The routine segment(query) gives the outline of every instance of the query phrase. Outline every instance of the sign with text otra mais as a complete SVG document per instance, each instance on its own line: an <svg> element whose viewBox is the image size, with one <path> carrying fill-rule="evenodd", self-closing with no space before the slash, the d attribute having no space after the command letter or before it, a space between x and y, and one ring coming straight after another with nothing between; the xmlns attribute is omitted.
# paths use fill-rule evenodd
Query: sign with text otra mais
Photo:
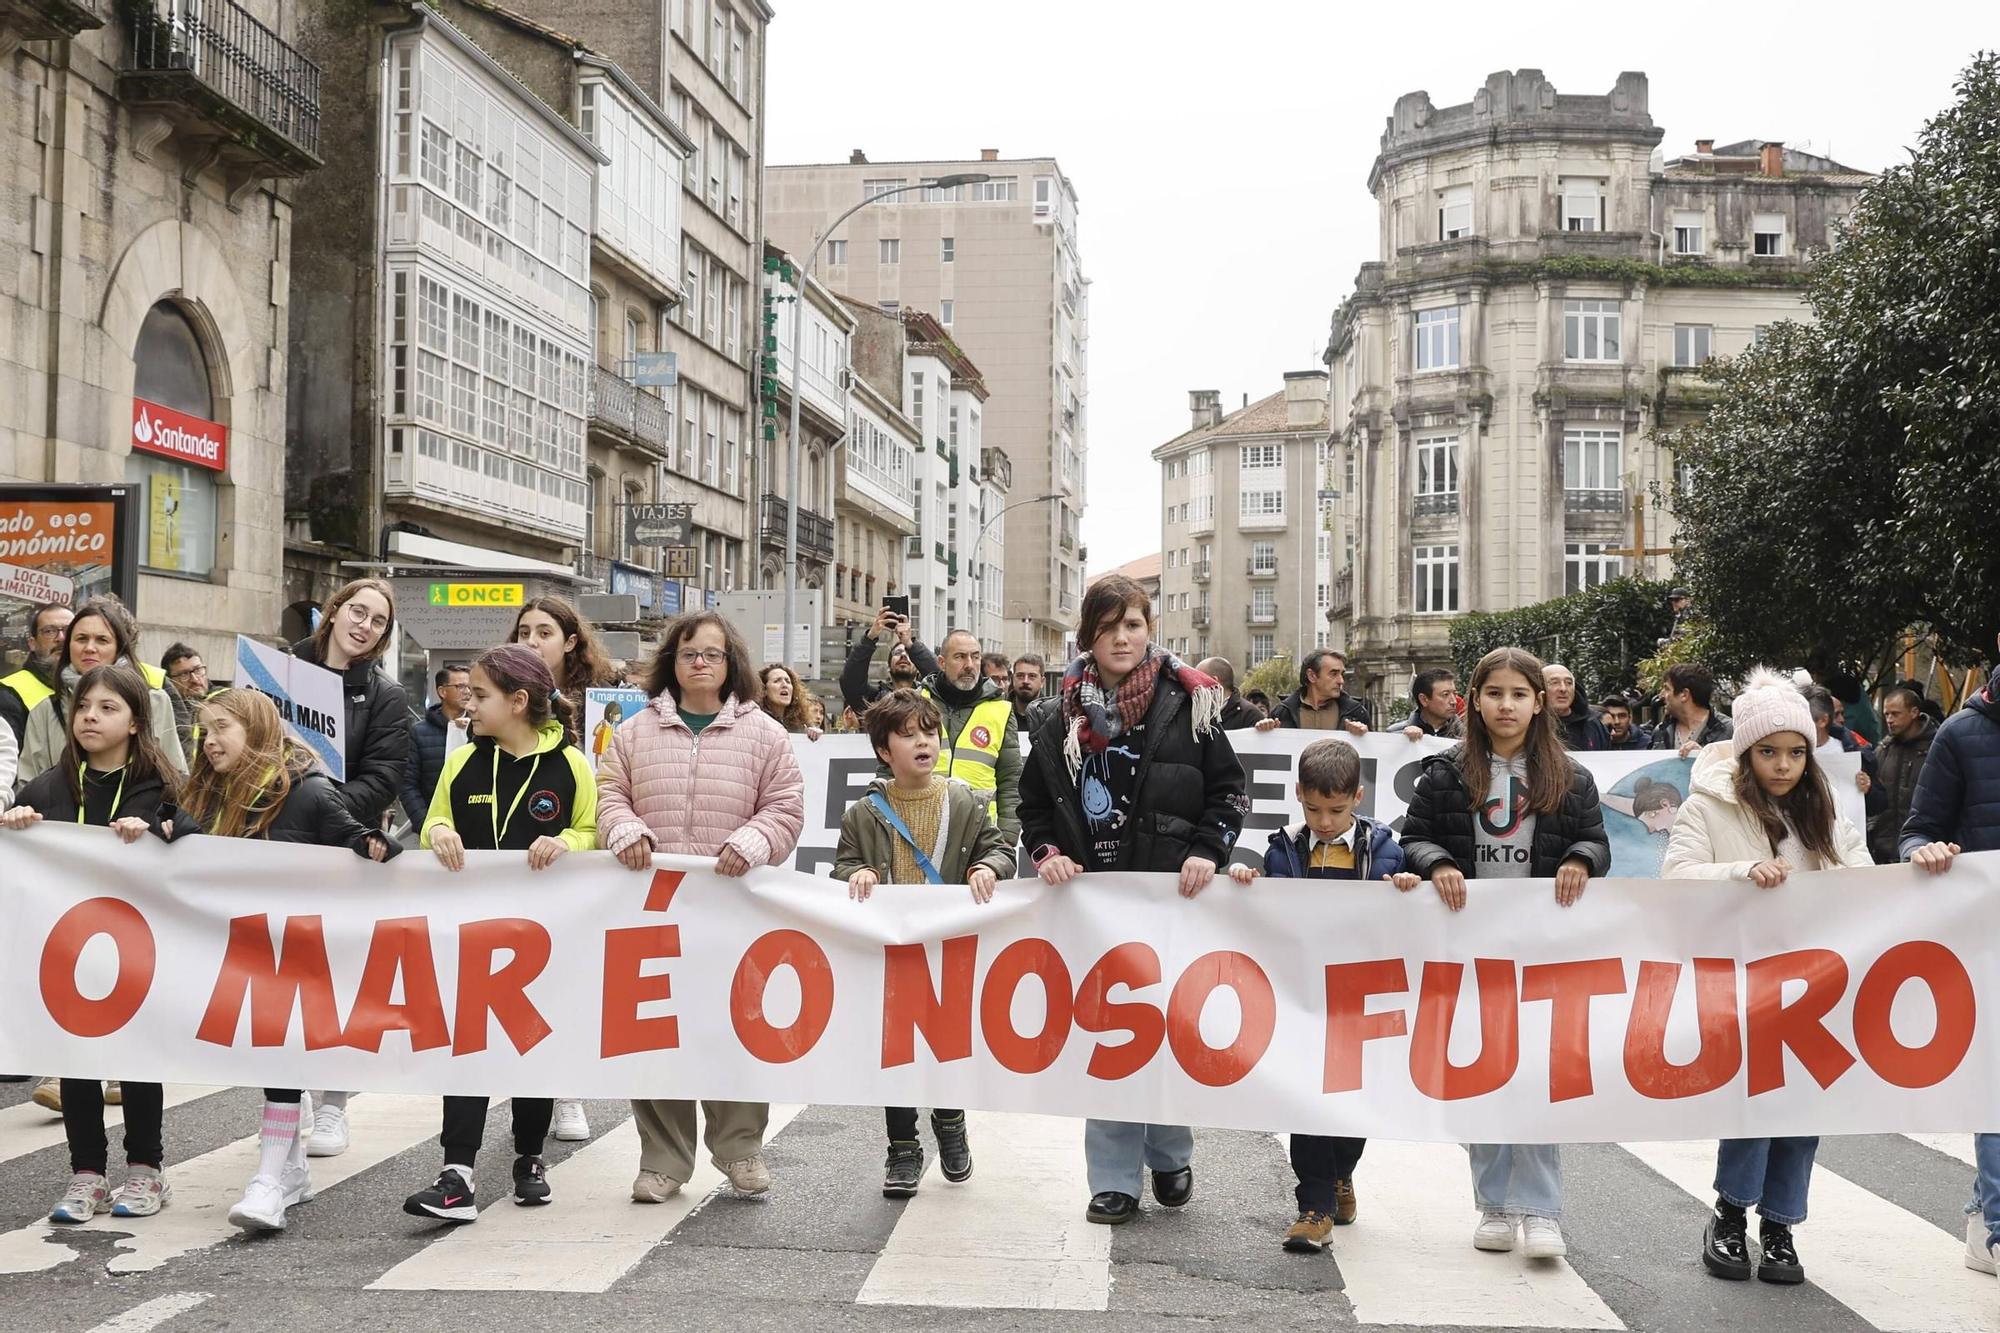
<svg viewBox="0 0 2000 1333"><path fill-rule="evenodd" d="M2000 1047L1980 1038L1977 996L2000 994L2000 953L1986 924L2000 881L2000 853L1968 855L1940 879L1903 865L1809 875L1773 892L1738 883L1599 880L1568 910L1541 880L1476 884L1466 910L1452 915L1429 890L1270 879L1181 899L1168 875L1095 874L1058 889L1015 879L983 907L957 888L886 886L858 905L832 880L770 867L731 881L697 860L661 857L651 872L628 872L604 853L572 854L535 873L519 854L473 853L455 876L419 853L379 866L340 850L204 838L123 845L107 830L47 826L1 835L11 924L0 942L0 1066L87 1078L521 1096L660 1097L925 1105L1414 1139L1547 1142L1972 1129L1988 1121L2000 1086Z"/></svg>

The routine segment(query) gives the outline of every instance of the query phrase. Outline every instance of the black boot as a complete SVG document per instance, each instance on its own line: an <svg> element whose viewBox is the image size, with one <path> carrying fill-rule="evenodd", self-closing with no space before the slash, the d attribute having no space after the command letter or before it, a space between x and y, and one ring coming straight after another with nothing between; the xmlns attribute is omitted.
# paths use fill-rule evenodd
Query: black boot
<svg viewBox="0 0 2000 1333"><path fill-rule="evenodd" d="M884 1197L906 1198L916 1194L924 1169L924 1158L921 1144L914 1141L891 1141L886 1159L883 1192Z"/></svg>
<svg viewBox="0 0 2000 1333"><path fill-rule="evenodd" d="M945 1118L933 1111L931 1122L937 1144L941 1172L947 1181L957 1183L967 1180L973 1172L973 1163L969 1148L965 1115L962 1111Z"/></svg>
<svg viewBox="0 0 2000 1333"><path fill-rule="evenodd" d="M1094 1195L1087 1208L1086 1215L1088 1222L1111 1225L1125 1224L1138 1214L1138 1201L1132 1196L1117 1191L1109 1191Z"/></svg>
<svg viewBox="0 0 2000 1333"><path fill-rule="evenodd" d="M1764 1282L1780 1284L1798 1284L1804 1281L1803 1267L1797 1255L1790 1226L1760 1218L1760 1238L1762 1253L1757 1269L1757 1277Z"/></svg>
<svg viewBox="0 0 2000 1333"><path fill-rule="evenodd" d="M1751 1275L1752 1266L1747 1249L1747 1220L1745 1210L1719 1199L1705 1227L1702 1255L1703 1266L1713 1275L1730 1281L1746 1281Z"/></svg>
<svg viewBox="0 0 2000 1333"><path fill-rule="evenodd" d="M1185 1206L1191 1199L1194 1187L1194 1180L1191 1165L1174 1171L1151 1171L1154 1198L1163 1207L1172 1209Z"/></svg>

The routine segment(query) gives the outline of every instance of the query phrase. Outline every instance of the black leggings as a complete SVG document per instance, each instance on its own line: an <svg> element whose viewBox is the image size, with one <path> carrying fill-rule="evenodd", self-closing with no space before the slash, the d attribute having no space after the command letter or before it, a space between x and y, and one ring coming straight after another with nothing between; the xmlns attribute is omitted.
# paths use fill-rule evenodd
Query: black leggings
<svg viewBox="0 0 2000 1333"><path fill-rule="evenodd" d="M63 1118L73 1172L91 1171L103 1176L107 1172L108 1145L103 1112L103 1088L101 1080L62 1078L61 1087ZM128 1164L159 1168L163 1157L163 1087L157 1083L126 1082L122 1084L125 1153Z"/></svg>
<svg viewBox="0 0 2000 1333"><path fill-rule="evenodd" d="M917 1139L918 1108L899 1108L885 1108L885 1118L890 1141L912 1141ZM950 1120L964 1116L962 1111L939 1108L932 1111L934 1119Z"/></svg>
<svg viewBox="0 0 2000 1333"><path fill-rule="evenodd" d="M484 1137L489 1099L484 1097L448 1096L444 1098L443 1130L440 1139L447 1165L473 1166ZM553 1115L553 1098L512 1098L514 1139L517 1156L537 1156L543 1152Z"/></svg>

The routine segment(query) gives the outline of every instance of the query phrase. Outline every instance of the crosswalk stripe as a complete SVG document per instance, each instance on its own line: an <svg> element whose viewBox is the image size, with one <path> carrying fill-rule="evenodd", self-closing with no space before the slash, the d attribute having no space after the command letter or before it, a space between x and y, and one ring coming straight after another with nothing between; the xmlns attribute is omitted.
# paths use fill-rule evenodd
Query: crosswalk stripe
<svg viewBox="0 0 2000 1333"><path fill-rule="evenodd" d="M30 1101L0 1110L0 1165L66 1141L62 1117ZM169 1108L221 1091L215 1088L185 1085L167 1085L163 1091L164 1108ZM103 1109L107 1130L122 1125L122 1108L109 1104Z"/></svg>
<svg viewBox="0 0 2000 1333"><path fill-rule="evenodd" d="M1977 1167L1974 1153L1973 1138L1972 1134L1927 1134L1913 1133L1902 1136L1920 1145L1956 1159L1970 1166Z"/></svg>
<svg viewBox="0 0 2000 1333"><path fill-rule="evenodd" d="M118 1219L104 1214L81 1226L59 1226L43 1220L0 1235L0 1273L40 1272L77 1259L81 1252L64 1242L73 1233L92 1230L121 1233L106 1268L112 1275L150 1271L182 1255L217 1245L240 1233L226 1218L257 1166L260 1136L253 1134L185 1162L168 1165L165 1174L174 1196L158 1215L143 1219ZM350 1103L350 1149L339 1157L311 1159L315 1192L324 1191L437 1135L441 1121L440 1099L434 1096L371 1094Z"/></svg>
<svg viewBox="0 0 2000 1333"><path fill-rule="evenodd" d="M1076 1200L1076 1183L1086 1177L1081 1126L1074 1118L974 1113L967 1116L977 1175L963 1187L950 1184L928 1162L924 1188L905 1208L856 1298L862 1304L1104 1311L1109 1306L1111 1227L1089 1224Z"/></svg>
<svg viewBox="0 0 2000 1333"><path fill-rule="evenodd" d="M184 1313L199 1306L211 1298L209 1293L195 1292L181 1292L151 1299L93 1327L88 1333L148 1333Z"/></svg>
<svg viewBox="0 0 2000 1333"><path fill-rule="evenodd" d="M1811 1217L1798 1231L1809 1281L1885 1333L1973 1333L1977 1330L2000 1330L2000 1301L1996 1301L1994 1278L1966 1270L1961 1263L1962 1240L1819 1164L1812 1175ZM1710 1142L1632 1143L1619 1145L1664 1178L1705 1203L1713 1203L1716 1143Z"/></svg>
<svg viewBox="0 0 2000 1333"><path fill-rule="evenodd" d="M1469 1170L1463 1150L1439 1145L1370 1140L1365 1156L1368 1176L1390 1183L1382 1207L1368 1209L1355 1226L1338 1228L1331 1247L1357 1322L1374 1325L1447 1325L1620 1330L1626 1326L1566 1261L1530 1261L1519 1255L1476 1251L1470 1241L1478 1217L1472 1205Z"/></svg>
<svg viewBox="0 0 2000 1333"><path fill-rule="evenodd" d="M636 1121L631 1118L548 1171L553 1203L543 1207L518 1207L497 1201L481 1211L478 1224L455 1227L369 1284L369 1291L488 1290L602 1293L633 1269L725 1181L705 1157L699 1160L689 1181L679 1193L660 1206L630 1203L630 1188L641 1155ZM767 1144L804 1108L798 1105L772 1106L765 1134Z"/></svg>

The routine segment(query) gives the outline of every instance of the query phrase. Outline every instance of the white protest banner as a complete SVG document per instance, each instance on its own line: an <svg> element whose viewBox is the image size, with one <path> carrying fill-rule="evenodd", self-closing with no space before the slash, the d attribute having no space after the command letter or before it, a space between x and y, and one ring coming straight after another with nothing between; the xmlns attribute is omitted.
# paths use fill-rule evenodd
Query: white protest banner
<svg viewBox="0 0 2000 1333"><path fill-rule="evenodd" d="M595 772L615 730L647 705L648 696L644 690L618 687L594 687L587 690L582 734L585 740L583 748L591 768Z"/></svg>
<svg viewBox="0 0 2000 1333"><path fill-rule="evenodd" d="M239 635L237 642L237 685L258 690L272 699L292 738L311 750L336 783L345 781L345 695L342 675Z"/></svg>
<svg viewBox="0 0 2000 1333"><path fill-rule="evenodd" d="M1558 908L1547 881L1475 882L1465 910L1450 914L1431 890L1285 879L1217 883L1190 901L1167 875L1090 874L1060 889L1013 879L984 907L956 887L884 886L858 904L836 882L768 867L731 881L696 860L661 857L652 873L626 871L604 853L574 853L536 873L521 854L473 853L457 875L418 853L380 866L339 850L202 837L125 845L105 830L48 825L0 836L9 873L9 929L0 941L0 1066L84 1078L524 1096L667 1097L955 1107L1409 1139L1557 1142L1969 1130L1990 1122L2000 1089L2000 1042L1981 1038L1978 996L2000 994L2000 951L1987 924L2000 883L2000 853L1966 855L1941 878L1902 865L1801 875L1775 891L1728 882L1595 880L1574 907Z"/></svg>
<svg viewBox="0 0 2000 1333"><path fill-rule="evenodd" d="M1692 762L1667 751L1572 753L1592 773L1601 796L1614 876L1645 878L1657 875L1672 822L1686 798ZM791 865L809 873L826 873L832 864L841 817L848 805L862 797L877 765L865 736L828 735L815 742L796 735L791 740L806 781L806 827ZM1302 819L1294 791L1297 754L1308 745L1337 733L1293 730L1231 732L1228 736L1244 769L1253 807L1238 845L1239 862L1263 854L1271 832ZM1413 743L1397 732L1337 736L1355 746L1362 757L1364 794L1359 812L1398 829L1425 757L1447 750L1456 743L1429 738ZM1821 756L1843 814L1865 829L1863 797L1854 784L1860 761L1852 754Z"/></svg>

